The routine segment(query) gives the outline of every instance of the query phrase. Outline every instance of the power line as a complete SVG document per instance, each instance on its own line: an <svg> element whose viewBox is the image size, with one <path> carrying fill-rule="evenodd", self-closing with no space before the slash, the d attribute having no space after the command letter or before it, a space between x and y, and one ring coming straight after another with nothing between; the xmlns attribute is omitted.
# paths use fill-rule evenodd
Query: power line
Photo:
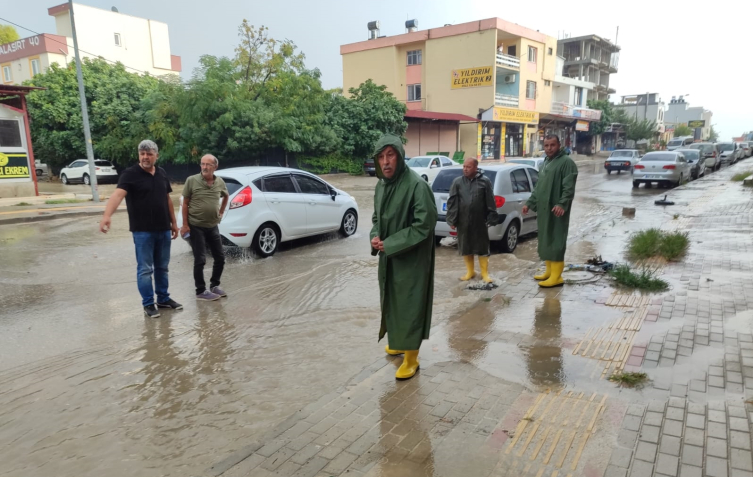
<svg viewBox="0 0 753 477"><path fill-rule="evenodd" d="M104 57L104 56L93 53L80 49L78 50L91 56L96 58L100 58L112 64L120 63L126 68L144 74L149 74L153 76L153 74L146 71L140 70L126 65L120 61L114 61ZM33 33L36 35L45 35L31 29L18 24L4 18L0 17L0 20L22 29ZM51 37L46 37L46 38L55 42L61 44L68 46L67 42L63 42Z"/></svg>

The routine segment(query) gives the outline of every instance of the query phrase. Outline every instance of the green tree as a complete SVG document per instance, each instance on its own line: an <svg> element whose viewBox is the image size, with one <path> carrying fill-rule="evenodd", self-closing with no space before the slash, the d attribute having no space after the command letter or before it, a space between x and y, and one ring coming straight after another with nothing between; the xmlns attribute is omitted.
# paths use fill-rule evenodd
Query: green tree
<svg viewBox="0 0 753 477"><path fill-rule="evenodd" d="M631 123L634 119L626 112L624 108L620 107L614 107L613 122L618 123L623 125L627 125Z"/></svg>
<svg viewBox="0 0 753 477"><path fill-rule="evenodd" d="M638 121L633 120L628 124L626 134L627 139L638 141L645 139L652 139L656 133L656 122L645 119L644 120Z"/></svg>
<svg viewBox="0 0 753 477"><path fill-rule="evenodd" d="M694 131L689 127L685 124L680 124L675 126L674 135L675 137L688 136L693 135Z"/></svg>
<svg viewBox="0 0 753 477"><path fill-rule="evenodd" d="M4 44L12 42L17 40L20 38L19 35L14 27L10 25L0 25L0 44Z"/></svg>
<svg viewBox="0 0 753 477"><path fill-rule="evenodd" d="M710 128L710 132L709 136L708 141L713 142L717 142L718 140L718 133L715 129L713 125Z"/></svg>
<svg viewBox="0 0 753 477"><path fill-rule="evenodd" d="M589 108L603 111L602 112L602 116L599 122L590 122L590 129L589 133L592 135L599 135L606 131L606 129L614 122L614 109L612 104L607 100L588 100L587 104Z"/></svg>

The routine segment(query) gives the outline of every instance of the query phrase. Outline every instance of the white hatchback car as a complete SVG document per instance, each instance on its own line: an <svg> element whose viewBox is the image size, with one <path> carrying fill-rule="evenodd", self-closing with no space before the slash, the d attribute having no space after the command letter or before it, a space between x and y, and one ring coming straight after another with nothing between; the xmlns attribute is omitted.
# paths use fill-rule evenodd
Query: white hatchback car
<svg viewBox="0 0 753 477"><path fill-rule="evenodd" d="M441 169L447 167L460 165L453 161L449 157L437 155L435 156L415 156L406 161L406 165L410 168L425 180L431 184Z"/></svg>
<svg viewBox="0 0 753 477"><path fill-rule="evenodd" d="M225 246L252 247L259 256L268 257L276 252L280 243L304 237L340 231L342 235L347 237L356 233L358 221L358 207L354 198L348 194L335 188L318 177L305 171L276 167L241 167L217 170L214 174L225 181L230 197L228 207L218 228ZM182 209L177 221L182 222Z"/></svg>
<svg viewBox="0 0 753 477"><path fill-rule="evenodd" d="M78 159L61 170L60 177L63 184L77 183L90 184L90 177L89 164L87 159ZM110 161L99 159L94 160L97 184L112 183L117 182L118 178L118 173Z"/></svg>

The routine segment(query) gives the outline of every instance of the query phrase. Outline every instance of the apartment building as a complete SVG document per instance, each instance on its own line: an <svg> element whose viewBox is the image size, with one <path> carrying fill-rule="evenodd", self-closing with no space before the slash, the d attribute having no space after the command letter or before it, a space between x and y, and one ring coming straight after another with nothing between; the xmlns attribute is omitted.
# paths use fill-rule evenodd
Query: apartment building
<svg viewBox="0 0 753 477"><path fill-rule="evenodd" d="M595 84L593 99L602 100L608 99L610 94L617 93L614 89L610 87L610 75L617 73L618 68L620 47L609 40L595 35L588 35L558 40L558 55L564 58L563 70L557 72L564 76Z"/></svg>
<svg viewBox="0 0 753 477"><path fill-rule="evenodd" d="M522 155L533 150L538 141L540 116L550 112L552 101L552 86L556 73L556 39L534 30L497 18L492 18L472 22L417 31L415 21L406 22L406 33L393 36L379 36L378 22L371 22L368 40L340 46L343 65L343 90L358 86L368 79L384 86L407 106L406 120L408 124L406 154L411 156L433 152L465 151L465 157L496 159Z"/></svg>
<svg viewBox="0 0 753 477"><path fill-rule="evenodd" d="M673 96L668 104L665 114L665 123L669 125L676 126L682 124L689 125L693 121L703 121L705 126L698 128L696 139L706 140L710 137L713 112L702 107L690 107L690 105L682 95L678 97Z"/></svg>
<svg viewBox="0 0 753 477"><path fill-rule="evenodd" d="M171 54L168 26L164 23L120 13L115 9L105 10L74 3L75 22L81 57L102 57L108 60L121 62L132 72L157 76L177 74L181 71L181 57ZM19 84L46 70L53 62L63 66L75 60L73 46L69 4L65 3L48 9L48 14L55 18L56 34L42 34L25 38L0 46L0 78L3 84Z"/></svg>

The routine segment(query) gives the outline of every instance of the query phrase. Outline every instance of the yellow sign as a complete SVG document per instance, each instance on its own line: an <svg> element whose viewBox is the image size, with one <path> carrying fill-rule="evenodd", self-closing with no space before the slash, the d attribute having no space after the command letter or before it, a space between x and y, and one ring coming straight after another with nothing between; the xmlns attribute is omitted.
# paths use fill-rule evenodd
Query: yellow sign
<svg viewBox="0 0 753 477"><path fill-rule="evenodd" d="M687 126L690 128L701 128L705 127L705 120L690 120L692 121L688 121Z"/></svg>
<svg viewBox="0 0 753 477"><path fill-rule="evenodd" d="M28 163L27 155L24 153L12 153L8 154L0 153L0 179L5 179L30 178L30 169Z"/></svg>
<svg viewBox="0 0 753 477"><path fill-rule="evenodd" d="M483 66L485 67L468 68L466 69L452 70L451 75L451 89L457 89L488 86L492 86L493 82L493 68L490 66Z"/></svg>
<svg viewBox="0 0 753 477"><path fill-rule="evenodd" d="M9 157L6 155L0 152L0 167L3 167L7 165L9 161Z"/></svg>
<svg viewBox="0 0 753 477"><path fill-rule="evenodd" d="M494 107L493 112L493 120L496 121L530 124L538 124L539 120L539 113L537 112L515 109Z"/></svg>
<svg viewBox="0 0 753 477"><path fill-rule="evenodd" d="M576 131L589 131L590 126L588 121L586 121L578 120L576 124Z"/></svg>

